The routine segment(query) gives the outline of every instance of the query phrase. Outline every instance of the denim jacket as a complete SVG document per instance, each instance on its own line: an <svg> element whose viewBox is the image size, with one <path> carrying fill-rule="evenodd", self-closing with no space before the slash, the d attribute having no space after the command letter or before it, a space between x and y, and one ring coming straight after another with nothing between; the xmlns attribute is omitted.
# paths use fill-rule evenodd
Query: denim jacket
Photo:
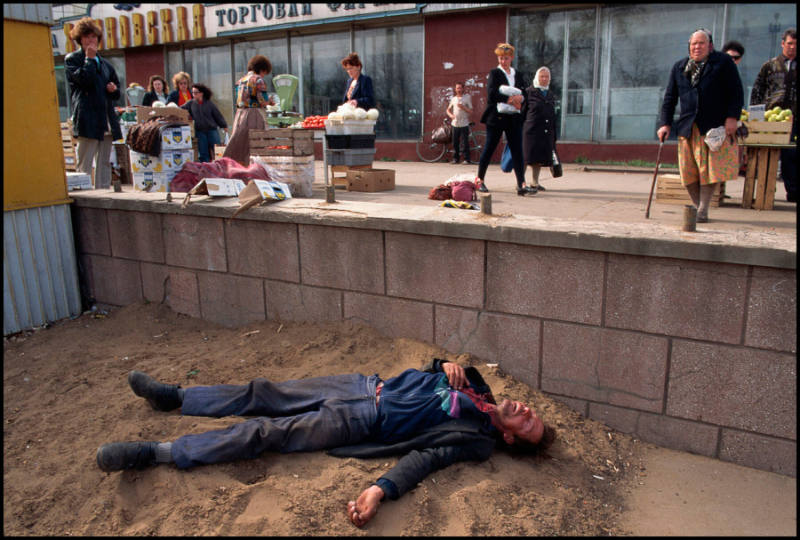
<svg viewBox="0 0 800 540"><path fill-rule="evenodd" d="M459 461L483 461L489 458L495 446L495 431L489 422L481 422L474 418L456 418L422 430L411 438L391 444L375 441L370 441L356 445L340 447L328 450L328 454L340 457L369 458L405 454L392 469L378 479L375 484L382 488L388 499L396 499L413 488L429 474ZM491 395L491 390L475 367L466 367L465 375L476 392ZM445 360L435 359L421 370L431 373L443 372L442 365Z"/></svg>

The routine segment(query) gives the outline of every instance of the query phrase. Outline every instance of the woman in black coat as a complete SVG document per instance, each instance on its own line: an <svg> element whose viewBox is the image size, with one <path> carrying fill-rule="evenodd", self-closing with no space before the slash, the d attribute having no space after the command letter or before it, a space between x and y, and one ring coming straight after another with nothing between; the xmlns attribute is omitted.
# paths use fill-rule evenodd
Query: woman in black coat
<svg viewBox="0 0 800 540"><path fill-rule="evenodd" d="M522 111L523 122L523 146L524 164L531 165L533 173L532 191L545 191L544 187L538 183L539 175L542 166L552 167L553 163L552 155L554 150L557 136L555 106L555 100L553 92L549 90L550 72L547 67L542 67L537 70L532 85L525 90L525 100Z"/></svg>
<svg viewBox="0 0 800 540"><path fill-rule="evenodd" d="M524 181L525 168L522 151L522 116L520 112L524 100L523 89L527 86L521 74L510 67L514 54L514 47L506 43L499 43L494 51L500 64L489 72L487 90L488 95L487 106L480 120L485 124L487 133L485 145L481 154L476 181L481 192L489 192L484 182L485 174L492 156L504 133L511 152L517 183L517 194L522 196L534 192L525 186Z"/></svg>

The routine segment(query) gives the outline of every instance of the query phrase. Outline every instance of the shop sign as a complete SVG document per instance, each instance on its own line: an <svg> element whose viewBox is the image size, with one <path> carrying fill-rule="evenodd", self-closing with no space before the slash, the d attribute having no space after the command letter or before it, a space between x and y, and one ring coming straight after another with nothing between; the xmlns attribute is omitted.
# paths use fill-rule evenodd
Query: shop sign
<svg viewBox="0 0 800 540"><path fill-rule="evenodd" d="M420 4L311 3L183 4L99 4L90 4L88 15L103 28L104 38L100 45L101 49L127 48L186 41L269 29L275 27L354 18L355 19L419 11ZM51 27L53 55L63 55L78 50L79 44L68 38L78 18L73 18Z"/></svg>

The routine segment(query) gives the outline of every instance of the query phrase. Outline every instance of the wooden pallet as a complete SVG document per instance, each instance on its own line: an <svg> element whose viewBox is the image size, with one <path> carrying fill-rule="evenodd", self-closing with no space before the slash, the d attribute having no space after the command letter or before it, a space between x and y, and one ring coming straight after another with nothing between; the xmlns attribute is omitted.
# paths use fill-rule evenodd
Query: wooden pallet
<svg viewBox="0 0 800 540"><path fill-rule="evenodd" d="M790 138L792 126L792 122L747 121L742 123L747 127L748 135L744 140L744 144L752 145L757 144L790 144Z"/></svg>
<svg viewBox="0 0 800 540"><path fill-rule="evenodd" d="M288 128L276 128L264 130L249 130L250 154L262 156L313 156L314 152L313 137L313 131ZM289 148L275 148L279 146Z"/></svg>
<svg viewBox="0 0 800 540"><path fill-rule="evenodd" d="M72 172L77 172L77 156L75 140L72 134L72 127L71 122L63 122L60 124L61 132L62 147L66 170Z"/></svg>
<svg viewBox="0 0 800 540"><path fill-rule="evenodd" d="M680 175L676 174L662 174L658 176L657 183L655 200L660 203L671 204L693 204L685 187L681 184ZM710 203L711 207L719 207L724 190L720 194L720 188L725 183L719 183L716 187Z"/></svg>

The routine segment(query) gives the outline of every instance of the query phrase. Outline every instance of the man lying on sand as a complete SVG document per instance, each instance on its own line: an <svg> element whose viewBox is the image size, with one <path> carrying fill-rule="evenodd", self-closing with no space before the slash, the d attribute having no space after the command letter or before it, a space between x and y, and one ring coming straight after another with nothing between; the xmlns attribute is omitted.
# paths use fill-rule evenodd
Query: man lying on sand
<svg viewBox="0 0 800 540"><path fill-rule="evenodd" d="M556 435L533 410L522 403L505 399L497 405L489 387L477 369L434 358L423 370L409 369L397 376L383 381L376 375L346 374L273 383L260 377L245 385L223 385L188 387L160 383L142 372L132 371L127 379L135 394L146 399L154 409L166 412L180 407L183 415L218 417L233 415L255 417L223 429L183 436L172 442L118 442L105 444L97 450L97 466L107 472L172 462L182 469L198 465L254 458L265 451L294 452L326 450L333 456L368 458L404 454L396 465L347 505L348 517L359 528L374 516L383 498L396 499L414 487L429 474L459 461L485 461L496 446L511 452L535 454L549 447Z"/></svg>

